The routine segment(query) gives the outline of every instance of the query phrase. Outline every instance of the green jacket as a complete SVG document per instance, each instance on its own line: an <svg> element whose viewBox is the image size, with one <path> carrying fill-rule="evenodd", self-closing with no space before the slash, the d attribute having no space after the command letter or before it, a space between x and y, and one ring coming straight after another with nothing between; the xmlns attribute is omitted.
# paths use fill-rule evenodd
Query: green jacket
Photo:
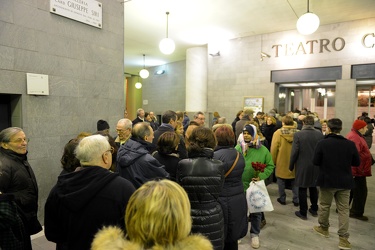
<svg viewBox="0 0 375 250"><path fill-rule="evenodd" d="M255 175L255 171L252 166L251 162L260 162L267 165L264 171L265 172L260 173L259 176L261 180L264 180L268 178L272 173L274 169L274 165L271 154L270 153L266 147L262 145L259 149L253 148L249 148L247 151L246 155L244 155L246 165L244 171L242 175L242 180L245 193L248 188L253 177L254 179ZM243 153L240 145L238 145L235 147L238 152Z"/></svg>

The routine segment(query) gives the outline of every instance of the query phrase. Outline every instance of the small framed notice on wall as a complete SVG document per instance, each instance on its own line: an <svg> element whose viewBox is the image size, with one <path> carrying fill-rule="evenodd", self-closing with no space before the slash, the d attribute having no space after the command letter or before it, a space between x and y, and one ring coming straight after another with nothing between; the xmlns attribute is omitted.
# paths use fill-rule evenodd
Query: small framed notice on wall
<svg viewBox="0 0 375 250"><path fill-rule="evenodd" d="M243 105L244 109L252 109L254 112L255 115L258 112L262 112L263 110L263 103L264 99L263 97L259 97L247 96L248 97L244 97Z"/></svg>

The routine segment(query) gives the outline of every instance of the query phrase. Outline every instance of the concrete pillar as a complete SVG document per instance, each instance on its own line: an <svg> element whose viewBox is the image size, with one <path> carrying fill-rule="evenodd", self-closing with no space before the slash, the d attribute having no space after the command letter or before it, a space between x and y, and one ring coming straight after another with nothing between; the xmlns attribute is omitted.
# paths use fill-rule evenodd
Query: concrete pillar
<svg viewBox="0 0 375 250"><path fill-rule="evenodd" d="M335 117L341 119L343 123L343 129L341 133L344 137L349 132L353 123L356 118L357 110L357 100L356 79L346 79L344 80L337 80L336 82L335 113Z"/></svg>
<svg viewBox="0 0 375 250"><path fill-rule="evenodd" d="M186 54L186 110L190 112L200 111L205 112L207 111L207 94L208 64L207 47L196 47L194 48L187 49Z"/></svg>

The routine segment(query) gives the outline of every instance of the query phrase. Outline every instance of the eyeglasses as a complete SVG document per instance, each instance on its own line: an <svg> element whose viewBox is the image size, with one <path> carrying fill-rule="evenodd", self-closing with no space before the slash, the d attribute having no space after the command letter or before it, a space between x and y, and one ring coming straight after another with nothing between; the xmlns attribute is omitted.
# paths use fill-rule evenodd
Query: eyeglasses
<svg viewBox="0 0 375 250"><path fill-rule="evenodd" d="M14 143L19 143L17 144L24 142L28 143L30 140L29 138L19 138L13 141L8 141Z"/></svg>
<svg viewBox="0 0 375 250"><path fill-rule="evenodd" d="M114 148L112 147L108 150L104 152L110 152L112 155L114 152Z"/></svg>

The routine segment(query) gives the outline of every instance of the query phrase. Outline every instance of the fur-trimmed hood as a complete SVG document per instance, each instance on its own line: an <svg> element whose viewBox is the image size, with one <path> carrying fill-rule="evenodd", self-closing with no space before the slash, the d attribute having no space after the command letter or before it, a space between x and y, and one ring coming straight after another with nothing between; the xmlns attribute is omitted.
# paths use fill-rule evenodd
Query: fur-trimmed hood
<svg viewBox="0 0 375 250"><path fill-rule="evenodd" d="M105 227L96 234L91 246L91 250L105 250L109 249L114 250L145 250L143 247L136 243L126 240L121 229L116 227ZM195 249L204 250L211 250L213 249L212 245L210 241L204 237L200 235L191 235L186 238L178 242L174 246L164 247L153 247L148 250L197 250Z"/></svg>

